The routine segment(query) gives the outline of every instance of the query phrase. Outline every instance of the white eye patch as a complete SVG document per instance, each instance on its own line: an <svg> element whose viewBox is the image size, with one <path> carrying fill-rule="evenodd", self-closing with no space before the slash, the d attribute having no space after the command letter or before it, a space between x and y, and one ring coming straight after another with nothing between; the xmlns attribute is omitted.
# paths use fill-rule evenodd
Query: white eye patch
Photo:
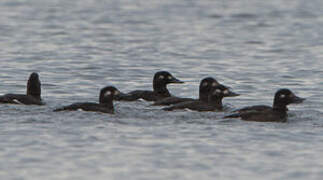
<svg viewBox="0 0 323 180"><path fill-rule="evenodd" d="M208 84L209 83L206 82L202 83L202 86L207 86Z"/></svg>
<svg viewBox="0 0 323 180"><path fill-rule="evenodd" d="M119 95L121 93L119 91L115 91L114 95Z"/></svg>
<svg viewBox="0 0 323 180"><path fill-rule="evenodd" d="M213 88L214 87L218 84L214 82L212 84Z"/></svg>
<svg viewBox="0 0 323 180"><path fill-rule="evenodd" d="M281 93L280 98L285 98L287 96L283 94L282 95Z"/></svg>
<svg viewBox="0 0 323 180"><path fill-rule="evenodd" d="M174 79L173 78L172 76L168 76L169 81L170 79Z"/></svg>
<svg viewBox="0 0 323 180"><path fill-rule="evenodd" d="M159 79L164 79L164 77L165 76L161 75L160 74Z"/></svg>
<svg viewBox="0 0 323 180"><path fill-rule="evenodd" d="M216 89L213 94L218 94L222 92L221 89Z"/></svg>
<svg viewBox="0 0 323 180"><path fill-rule="evenodd" d="M227 95L228 93L229 95L229 91L228 90L224 90L223 93Z"/></svg>
<svg viewBox="0 0 323 180"><path fill-rule="evenodd" d="M105 92L104 96L108 96L112 94L112 92L110 91L106 91L108 92Z"/></svg>

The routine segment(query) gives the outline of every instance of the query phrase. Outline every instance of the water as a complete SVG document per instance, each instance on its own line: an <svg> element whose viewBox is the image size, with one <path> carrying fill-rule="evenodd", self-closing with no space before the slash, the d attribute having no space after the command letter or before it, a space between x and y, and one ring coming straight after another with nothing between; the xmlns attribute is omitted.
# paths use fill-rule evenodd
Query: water
<svg viewBox="0 0 323 180"><path fill-rule="evenodd" d="M47 106L0 105L0 179L79 179L294 179L321 179L323 172L322 154L323 148L322 118L323 114L323 63L322 59L323 39L323 2L319 0L272 1L242 0L223 1L203 0L154 1L134 0L77 0L73 1L53 0L1 0L0 5L0 95L10 92L24 93L27 79L31 71L39 72L42 83L42 94ZM56 107L80 101L97 101L100 88L111 84L125 92L136 89L151 89L152 74L160 70L166 70L187 83L180 85L172 85L168 87L173 94L184 97L197 97L199 80L207 76L213 76L220 82L230 86L243 96L225 99L223 103L232 108L258 104L271 104L275 91L280 88L289 88L299 96L307 98L305 103L290 107L290 116L287 123L261 123L222 119L223 113L212 112L204 113L182 111L174 112L162 112L159 107L150 107L148 102L116 102L116 115L87 112L51 112Z"/></svg>

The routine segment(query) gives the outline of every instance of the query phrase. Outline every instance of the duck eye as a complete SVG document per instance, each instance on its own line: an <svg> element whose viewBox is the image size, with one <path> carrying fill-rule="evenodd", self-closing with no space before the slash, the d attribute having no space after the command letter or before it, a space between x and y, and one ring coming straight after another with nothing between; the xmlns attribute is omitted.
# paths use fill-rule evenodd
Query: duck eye
<svg viewBox="0 0 323 180"><path fill-rule="evenodd" d="M201 85L203 86L207 86L208 84L209 83L205 82Z"/></svg>
<svg viewBox="0 0 323 180"><path fill-rule="evenodd" d="M285 98L286 97L283 93L282 95L281 93L280 98Z"/></svg>
<svg viewBox="0 0 323 180"><path fill-rule="evenodd" d="M228 90L224 90L223 93L225 94L229 94L229 91Z"/></svg>
<svg viewBox="0 0 323 180"><path fill-rule="evenodd" d="M164 77L165 76L161 75L160 74L159 79L164 79Z"/></svg>
<svg viewBox="0 0 323 180"><path fill-rule="evenodd" d="M105 92L104 96L107 96L111 95L111 91L106 91L108 92Z"/></svg>
<svg viewBox="0 0 323 180"><path fill-rule="evenodd" d="M173 77L169 75L168 78L169 80L173 79Z"/></svg>

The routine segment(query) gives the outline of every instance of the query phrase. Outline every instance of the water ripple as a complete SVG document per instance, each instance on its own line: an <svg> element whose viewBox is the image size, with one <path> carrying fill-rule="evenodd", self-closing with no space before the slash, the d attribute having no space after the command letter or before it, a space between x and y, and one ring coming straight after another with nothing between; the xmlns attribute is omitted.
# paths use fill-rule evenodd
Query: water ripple
<svg viewBox="0 0 323 180"><path fill-rule="evenodd" d="M139 0L103 1L98 0L54 1L33 0L29 1L16 1L2 0L0 4L0 49L1 66L0 81L0 93L25 93L27 79L30 72L39 72L42 83L42 96L47 104L43 107L0 104L0 157L0 175L1 179L102 179L174 179L268 179L319 179L322 175L322 109L322 26L322 1L315 0L310 3L300 0L290 2L279 0L262 2L254 0L248 1L214 1L210 0L173 2L169 0L148 2ZM275 91L280 88L290 88L298 95L308 99L302 104L290 107L288 123L263 123L245 122L238 119L222 119L228 112L212 112L204 113L187 111L165 112L145 101L115 103L116 115L91 112L52 112L55 108L75 102L97 102L100 89L107 85L113 85L125 92L137 89L152 89L153 73L166 69L186 84L168 86L172 94L183 97L198 97L199 80L210 75L242 95L238 97L223 99L228 111L250 105L262 104L271 105Z"/></svg>

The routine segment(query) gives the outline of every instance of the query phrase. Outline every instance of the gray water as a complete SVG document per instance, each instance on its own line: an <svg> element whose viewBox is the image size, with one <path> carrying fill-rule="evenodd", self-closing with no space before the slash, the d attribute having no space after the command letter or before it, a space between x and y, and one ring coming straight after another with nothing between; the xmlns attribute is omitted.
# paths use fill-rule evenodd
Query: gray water
<svg viewBox="0 0 323 180"><path fill-rule="evenodd" d="M251 0L177 0L109 0L1 0L0 6L0 93L24 93L27 79L31 72L39 72L42 85L42 96L47 106L0 105L0 179L29 180L96 179L193 179L322 179L323 175L323 101L323 0L273 0L269 1ZM227 112L211 112L203 113L187 111L164 112L158 107L151 107L149 102L115 102L116 114L112 115L92 112L51 112L54 108L76 102L89 101L97 102L99 89L107 85L113 85L125 92L137 89L152 89L152 76L158 70L166 70L187 83L168 86L172 94L183 97L197 97L199 82L203 77L212 76L242 96L224 99L224 104L232 109L250 105L262 104L271 105L275 91L280 88L289 88L297 95L308 99L302 104L290 107L288 123L264 123L222 119Z"/></svg>

